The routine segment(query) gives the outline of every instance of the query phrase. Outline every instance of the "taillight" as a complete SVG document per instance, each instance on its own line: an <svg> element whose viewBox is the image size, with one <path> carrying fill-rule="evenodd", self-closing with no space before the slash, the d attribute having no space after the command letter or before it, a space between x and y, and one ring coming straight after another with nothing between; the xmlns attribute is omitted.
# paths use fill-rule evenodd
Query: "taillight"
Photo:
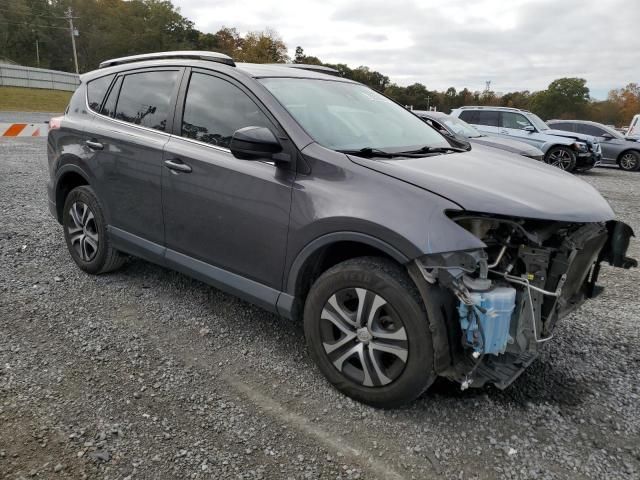
<svg viewBox="0 0 640 480"><path fill-rule="evenodd" d="M61 122L63 118L62 116L58 117L54 117L49 120L49 130L56 130L61 128Z"/></svg>

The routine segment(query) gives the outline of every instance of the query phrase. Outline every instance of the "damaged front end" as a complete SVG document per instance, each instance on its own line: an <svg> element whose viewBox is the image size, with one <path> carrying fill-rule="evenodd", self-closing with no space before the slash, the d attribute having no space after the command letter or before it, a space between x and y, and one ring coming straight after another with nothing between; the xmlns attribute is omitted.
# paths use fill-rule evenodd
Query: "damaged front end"
<svg viewBox="0 0 640 480"><path fill-rule="evenodd" d="M510 385L537 356L541 344L551 339L557 322L588 299L596 296L602 289L596 285L601 262L605 261L616 267L629 268L637 266L636 261L625 256L633 230L622 222L584 223L522 219L456 212L449 215L452 220L486 244L484 249L425 255L408 268L424 298L433 339L436 371L441 375L460 382L463 389L482 386L491 383L502 389Z"/></svg>

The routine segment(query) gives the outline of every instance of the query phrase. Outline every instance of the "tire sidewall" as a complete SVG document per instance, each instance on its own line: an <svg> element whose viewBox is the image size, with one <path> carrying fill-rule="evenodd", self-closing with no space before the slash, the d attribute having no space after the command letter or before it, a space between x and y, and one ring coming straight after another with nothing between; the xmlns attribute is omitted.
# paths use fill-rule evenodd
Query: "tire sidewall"
<svg viewBox="0 0 640 480"><path fill-rule="evenodd" d="M310 353L322 372L336 388L356 400L378 407L394 407L415 399L432 383L435 377L433 370L433 346L425 312L402 286L390 276L376 270L367 270L354 266L341 270L331 270L322 275L313 286L307 298L304 314L304 331ZM365 387L347 378L335 368L325 353L320 336L320 315L328 299L341 289L362 287L377 294L386 300L389 305L402 319L408 337L408 359L404 369L398 378L388 385L377 387Z"/></svg>
<svg viewBox="0 0 640 480"><path fill-rule="evenodd" d="M108 250L106 224L102 210L98 200L95 194L91 188L87 186L82 186L74 189L67 195L63 209L63 229L65 239L69 253L76 264L83 270L89 273L98 274L105 263ZM69 211L72 204L79 201L87 205L93 214L98 234L99 243L97 252L93 259L89 262L82 260L71 243L68 231L69 217Z"/></svg>

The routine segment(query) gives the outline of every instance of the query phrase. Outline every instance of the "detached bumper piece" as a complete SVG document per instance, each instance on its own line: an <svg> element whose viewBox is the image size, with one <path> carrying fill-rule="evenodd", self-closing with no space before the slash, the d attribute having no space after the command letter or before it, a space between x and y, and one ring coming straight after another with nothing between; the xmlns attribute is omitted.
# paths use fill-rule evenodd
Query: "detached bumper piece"
<svg viewBox="0 0 640 480"><path fill-rule="evenodd" d="M615 221L583 224L499 218L476 214L453 217L457 223L476 235L487 245L481 250L428 255L417 260L412 275L423 283L419 287L425 300L432 332L438 332L438 342L448 338L448 350L441 345L434 345L441 374L461 383L461 388L480 387L488 383L504 389L511 384L537 356L542 344L551 339L557 322L600 291L596 285L601 263L606 262L615 267L630 268L637 266L637 261L625 256L633 231L628 225ZM428 292L438 290L438 296Z"/></svg>

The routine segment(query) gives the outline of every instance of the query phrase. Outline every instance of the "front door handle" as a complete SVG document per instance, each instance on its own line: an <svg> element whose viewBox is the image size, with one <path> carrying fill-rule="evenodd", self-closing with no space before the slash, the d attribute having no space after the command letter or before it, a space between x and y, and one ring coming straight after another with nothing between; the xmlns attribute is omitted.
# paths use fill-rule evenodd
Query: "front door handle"
<svg viewBox="0 0 640 480"><path fill-rule="evenodd" d="M188 165L184 163L179 159L173 159L171 160L167 160L164 162L166 167L171 170L184 173L192 173L192 168Z"/></svg>
<svg viewBox="0 0 640 480"><path fill-rule="evenodd" d="M502 134L504 134L509 135L509 131L505 129L503 129L499 132Z"/></svg>
<svg viewBox="0 0 640 480"><path fill-rule="evenodd" d="M98 142L94 140L87 140L85 143L90 149L95 150L103 150L104 147L103 144Z"/></svg>

